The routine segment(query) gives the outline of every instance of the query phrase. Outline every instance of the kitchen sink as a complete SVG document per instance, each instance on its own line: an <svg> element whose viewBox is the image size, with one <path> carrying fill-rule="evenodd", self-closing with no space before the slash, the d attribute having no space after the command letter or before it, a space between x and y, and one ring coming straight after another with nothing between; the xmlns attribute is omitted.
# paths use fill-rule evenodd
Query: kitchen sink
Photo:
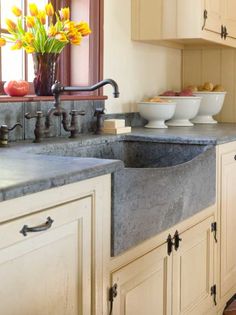
<svg viewBox="0 0 236 315"><path fill-rule="evenodd" d="M119 255L126 250L159 233L211 205L215 203L216 169L215 146L187 144L177 144L135 141L122 141L107 141L107 142L83 144L76 142L41 146L39 153L63 156L86 157L109 159L118 159L124 162L124 168L112 174L112 236L111 251L113 256Z"/></svg>

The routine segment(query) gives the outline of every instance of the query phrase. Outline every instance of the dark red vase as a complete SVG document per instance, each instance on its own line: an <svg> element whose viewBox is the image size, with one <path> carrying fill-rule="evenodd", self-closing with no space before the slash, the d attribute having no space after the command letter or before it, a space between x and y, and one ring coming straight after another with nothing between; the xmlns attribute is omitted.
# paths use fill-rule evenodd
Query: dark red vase
<svg viewBox="0 0 236 315"><path fill-rule="evenodd" d="M58 64L59 54L55 53L33 53L34 71L35 77L33 82L34 84L35 94L38 96L47 96L52 95L51 88L57 79L57 74Z"/></svg>

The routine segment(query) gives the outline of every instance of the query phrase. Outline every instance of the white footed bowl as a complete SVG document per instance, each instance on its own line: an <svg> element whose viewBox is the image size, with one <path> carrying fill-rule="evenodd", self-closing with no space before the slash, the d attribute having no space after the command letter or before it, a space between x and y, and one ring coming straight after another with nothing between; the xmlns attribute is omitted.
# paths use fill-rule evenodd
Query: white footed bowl
<svg viewBox="0 0 236 315"><path fill-rule="evenodd" d="M189 120L194 118L198 113L199 107L200 107L201 97L191 96L158 96L161 98L170 100L176 103L176 108L175 113L171 120L170 119L167 123L168 126L193 126L193 123Z"/></svg>
<svg viewBox="0 0 236 315"><path fill-rule="evenodd" d="M138 104L138 109L140 113L141 116L147 120L148 120L148 124L144 126L147 128L156 128L158 129L167 128L167 126L165 123L165 121L171 118L174 114L176 106L176 104L172 102L162 102L164 103L156 102L142 102Z"/></svg>
<svg viewBox="0 0 236 315"><path fill-rule="evenodd" d="M226 93L227 92L202 92L198 91L200 92L194 92L194 95L203 97L202 98L202 99L198 114L192 121L193 123L200 124L216 124L217 122L212 116L217 114L221 111L224 101Z"/></svg>

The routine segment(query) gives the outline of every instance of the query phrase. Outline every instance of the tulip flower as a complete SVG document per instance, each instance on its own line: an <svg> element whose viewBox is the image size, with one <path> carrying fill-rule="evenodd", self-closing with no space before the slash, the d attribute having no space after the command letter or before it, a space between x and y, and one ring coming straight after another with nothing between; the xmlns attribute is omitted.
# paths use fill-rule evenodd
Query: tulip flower
<svg viewBox="0 0 236 315"><path fill-rule="evenodd" d="M89 24L83 21L80 22L70 21L70 7L64 7L59 10L57 15L52 4L51 0L45 5L44 3L42 11L38 6L39 5L33 2L29 4L29 15L24 15L20 7L14 6L12 8L12 12L17 18L17 23L9 19L6 19L6 23L8 34L2 32L2 38L0 38L0 47L4 46L7 41L14 43L10 49L15 50L23 48L27 53L31 53L35 52L44 54L45 53L61 53L63 49L67 44L80 45L83 37L89 35L91 31ZM49 23L46 22L48 18Z"/></svg>
<svg viewBox="0 0 236 315"><path fill-rule="evenodd" d="M6 46L6 40L4 38L0 38L0 47L4 46L5 44Z"/></svg>
<svg viewBox="0 0 236 315"><path fill-rule="evenodd" d="M25 43L30 44L34 41L34 35L32 33L28 32L26 32L22 38Z"/></svg>
<svg viewBox="0 0 236 315"><path fill-rule="evenodd" d="M13 6L12 9L13 14L17 17L18 17L22 15L22 11L16 6Z"/></svg>
<svg viewBox="0 0 236 315"><path fill-rule="evenodd" d="M41 24L44 25L46 24L46 15L45 11L39 11L38 16L37 16Z"/></svg>
<svg viewBox="0 0 236 315"><path fill-rule="evenodd" d="M25 49L26 53L31 53L35 52L35 48L31 46L26 46Z"/></svg>
<svg viewBox="0 0 236 315"><path fill-rule="evenodd" d="M54 8L51 2L45 5L45 9L47 16L52 17L54 14Z"/></svg>
<svg viewBox="0 0 236 315"><path fill-rule="evenodd" d="M75 28L75 22L67 20L66 22L65 20L64 26L64 30L70 32L68 31L73 31Z"/></svg>
<svg viewBox="0 0 236 315"><path fill-rule="evenodd" d="M74 45L80 45L82 40L82 36L81 33L77 33L77 35L74 35L76 36L70 38L70 43Z"/></svg>
<svg viewBox="0 0 236 315"><path fill-rule="evenodd" d="M23 44L21 40L17 40L13 46L12 45L11 50L18 50L22 48Z"/></svg>
<svg viewBox="0 0 236 315"><path fill-rule="evenodd" d="M63 9L59 10L59 14L62 21L65 21L70 19L70 8L68 7L64 7L66 8L61 8Z"/></svg>
<svg viewBox="0 0 236 315"><path fill-rule="evenodd" d="M65 43L69 42L68 41L67 37L66 36L63 32L60 32L56 34L55 37L58 41Z"/></svg>
<svg viewBox="0 0 236 315"><path fill-rule="evenodd" d="M30 5L29 3L29 8L31 16L38 16L38 12L39 14L38 9L38 8L36 4L32 3Z"/></svg>
<svg viewBox="0 0 236 315"><path fill-rule="evenodd" d="M12 20L8 19L5 20L5 21L8 28L9 32L15 32L17 28L17 26Z"/></svg>
<svg viewBox="0 0 236 315"><path fill-rule="evenodd" d="M68 39L71 39L77 36L80 36L81 38L81 33L80 33L75 29L74 29L69 32L67 34Z"/></svg>
<svg viewBox="0 0 236 315"><path fill-rule="evenodd" d="M81 21L81 22L76 24L75 27L81 34L83 37L89 35L91 32L91 30L87 22Z"/></svg>
<svg viewBox="0 0 236 315"><path fill-rule="evenodd" d="M57 35L57 30L55 26L54 25L50 25L50 26L47 33L49 37L55 37L56 33Z"/></svg>
<svg viewBox="0 0 236 315"><path fill-rule="evenodd" d="M27 16L26 19L26 24L28 28L33 28L35 25L35 18L31 16Z"/></svg>

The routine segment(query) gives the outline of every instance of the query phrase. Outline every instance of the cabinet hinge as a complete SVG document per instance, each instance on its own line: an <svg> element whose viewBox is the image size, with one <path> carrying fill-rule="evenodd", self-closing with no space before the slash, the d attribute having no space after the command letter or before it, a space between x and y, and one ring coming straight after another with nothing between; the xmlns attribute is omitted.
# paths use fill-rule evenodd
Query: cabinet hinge
<svg viewBox="0 0 236 315"><path fill-rule="evenodd" d="M177 230L176 231L174 235L174 242L175 250L177 251L180 245L181 240L182 242L182 237L181 239Z"/></svg>
<svg viewBox="0 0 236 315"><path fill-rule="evenodd" d="M224 36L224 27L225 26L221 25L221 37L223 40Z"/></svg>
<svg viewBox="0 0 236 315"><path fill-rule="evenodd" d="M114 298L116 298L118 293L117 290L117 284L115 283L109 290L109 294L110 310L109 315L111 315L113 310L113 306Z"/></svg>
<svg viewBox="0 0 236 315"><path fill-rule="evenodd" d="M211 232L213 233L216 244L218 242L217 237L217 222L213 222L211 225Z"/></svg>
<svg viewBox="0 0 236 315"><path fill-rule="evenodd" d="M216 285L213 285L211 288L211 296L213 296L213 300L215 305L217 305L216 298L217 291L216 290Z"/></svg>
<svg viewBox="0 0 236 315"><path fill-rule="evenodd" d="M175 243L172 239L171 235L169 233L167 240L167 254L170 256L172 252L172 248L175 244Z"/></svg>
<svg viewBox="0 0 236 315"><path fill-rule="evenodd" d="M225 41L228 35L229 35L227 31L227 27L225 25L224 28L224 37L223 35L224 39Z"/></svg>
<svg viewBox="0 0 236 315"><path fill-rule="evenodd" d="M206 21L208 17L208 11L205 9L203 13L204 22L203 23L202 30L204 30L206 23Z"/></svg>

